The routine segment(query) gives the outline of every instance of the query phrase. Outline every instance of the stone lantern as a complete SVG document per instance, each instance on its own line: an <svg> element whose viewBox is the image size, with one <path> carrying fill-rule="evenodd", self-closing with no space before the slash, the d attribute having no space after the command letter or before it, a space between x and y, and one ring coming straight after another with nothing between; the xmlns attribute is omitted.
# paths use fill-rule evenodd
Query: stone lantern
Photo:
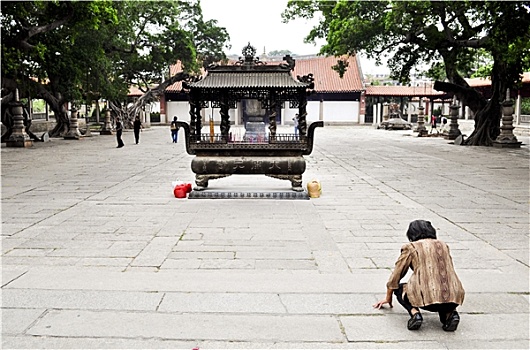
<svg viewBox="0 0 530 350"><path fill-rule="evenodd" d="M502 104L502 114L503 112L502 120L501 131L498 137L493 143L493 147L508 148L520 148L521 142L518 141L516 137L513 133L513 121L514 103L510 96L510 92L508 88L507 92L506 99Z"/></svg>
<svg viewBox="0 0 530 350"><path fill-rule="evenodd" d="M110 110L107 105L106 111L105 114L105 119L104 124L100 131L100 135L113 135L112 127L111 123L111 119Z"/></svg>
<svg viewBox="0 0 530 350"><path fill-rule="evenodd" d="M78 126L78 120L77 115L78 111L74 106L71 110L70 124L70 128L66 135L65 134L64 139L80 139L82 136Z"/></svg>
<svg viewBox="0 0 530 350"><path fill-rule="evenodd" d="M424 109L425 109L422 104L422 99L421 97L419 101L418 114L417 127L414 131L418 132L418 136L420 137L425 136L429 133L428 132L424 124L425 124L424 115Z"/></svg>
<svg viewBox="0 0 530 350"><path fill-rule="evenodd" d="M453 97L452 105L448 108L450 108L450 117L451 121L449 127L450 125L450 128L448 134L445 138L450 140L454 140L461 135L462 135L461 131L459 130L458 119L458 112L460 107L456 102L456 96Z"/></svg>
<svg viewBox="0 0 530 350"><path fill-rule="evenodd" d="M33 142L25 130L23 114L23 109L22 104L19 100L19 94L17 88L15 91L15 96L14 100L10 104L11 112L13 116L13 123L12 133L6 142L6 147L31 147L33 144Z"/></svg>

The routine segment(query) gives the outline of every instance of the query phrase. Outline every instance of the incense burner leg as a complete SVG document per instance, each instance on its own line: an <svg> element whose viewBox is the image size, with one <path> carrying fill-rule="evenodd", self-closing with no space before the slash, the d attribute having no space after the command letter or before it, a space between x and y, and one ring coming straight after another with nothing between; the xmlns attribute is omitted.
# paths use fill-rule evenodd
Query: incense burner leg
<svg viewBox="0 0 530 350"><path fill-rule="evenodd" d="M291 181L292 189L294 191L299 192L303 192L304 190L302 186L302 175L292 175L289 180Z"/></svg>
<svg viewBox="0 0 530 350"><path fill-rule="evenodd" d="M196 174L196 177L195 182L197 186L194 187L194 190L199 191L205 190L208 186L209 182L209 180L213 179L217 179L230 176L232 174Z"/></svg>

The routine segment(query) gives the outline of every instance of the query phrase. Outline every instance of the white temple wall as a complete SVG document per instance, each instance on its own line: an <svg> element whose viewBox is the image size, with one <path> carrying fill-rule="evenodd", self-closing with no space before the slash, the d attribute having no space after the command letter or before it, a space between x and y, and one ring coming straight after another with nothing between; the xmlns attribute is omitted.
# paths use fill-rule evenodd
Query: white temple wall
<svg viewBox="0 0 530 350"><path fill-rule="evenodd" d="M360 109L359 101L324 101L323 106L323 122L338 122L355 123L359 123L359 107ZM317 103L317 109L318 107L318 101Z"/></svg>
<svg viewBox="0 0 530 350"><path fill-rule="evenodd" d="M324 101L321 106L320 101L308 101L307 108L307 115L306 119L309 124L315 121L322 120L325 122L352 123L359 123L359 101ZM179 121L190 122L189 109L189 103L186 101L168 101L166 107L167 120L170 121L177 115ZM298 111L298 107L293 109L289 108L289 102L285 102L285 106L282 110L282 125L292 125L292 119ZM211 114L217 124L221 121L219 110L221 109L208 107L202 110L203 121L207 121ZM230 119L234 124L240 114L238 108L229 110Z"/></svg>
<svg viewBox="0 0 530 350"><path fill-rule="evenodd" d="M174 116L177 116L178 120L181 121L188 122L188 124L190 120L189 111L189 103L186 101L170 101L166 103L166 111L167 121L170 122L172 121Z"/></svg>

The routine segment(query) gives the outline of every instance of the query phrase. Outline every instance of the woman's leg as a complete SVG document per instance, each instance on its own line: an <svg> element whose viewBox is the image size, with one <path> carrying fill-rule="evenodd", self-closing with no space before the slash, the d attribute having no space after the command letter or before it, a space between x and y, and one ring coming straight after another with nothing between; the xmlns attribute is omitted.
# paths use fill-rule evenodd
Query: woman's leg
<svg viewBox="0 0 530 350"><path fill-rule="evenodd" d="M407 311L411 317L407 323L407 328L410 330L418 330L422 324L423 318L418 308L412 306L406 294L403 293L403 288L404 284L399 284L399 288L396 290L394 290L394 294L395 294L398 301Z"/></svg>
<svg viewBox="0 0 530 350"><path fill-rule="evenodd" d="M411 305L409 300L406 294L404 296L403 293L403 289L404 283L400 283L398 289L394 290L394 293L396 297L398 302L405 308L411 317L419 311L418 309Z"/></svg>

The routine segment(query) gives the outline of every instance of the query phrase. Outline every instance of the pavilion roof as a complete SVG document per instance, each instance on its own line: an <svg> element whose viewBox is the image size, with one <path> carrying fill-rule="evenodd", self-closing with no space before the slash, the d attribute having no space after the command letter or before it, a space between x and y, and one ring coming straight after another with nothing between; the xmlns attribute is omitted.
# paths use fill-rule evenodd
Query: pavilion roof
<svg viewBox="0 0 530 350"><path fill-rule="evenodd" d="M289 68L281 65L255 65L250 67L237 65L229 66L216 66L209 68L203 79L193 83L189 83L190 88L219 89L275 88L281 89L296 88L307 88L309 84L294 79Z"/></svg>

